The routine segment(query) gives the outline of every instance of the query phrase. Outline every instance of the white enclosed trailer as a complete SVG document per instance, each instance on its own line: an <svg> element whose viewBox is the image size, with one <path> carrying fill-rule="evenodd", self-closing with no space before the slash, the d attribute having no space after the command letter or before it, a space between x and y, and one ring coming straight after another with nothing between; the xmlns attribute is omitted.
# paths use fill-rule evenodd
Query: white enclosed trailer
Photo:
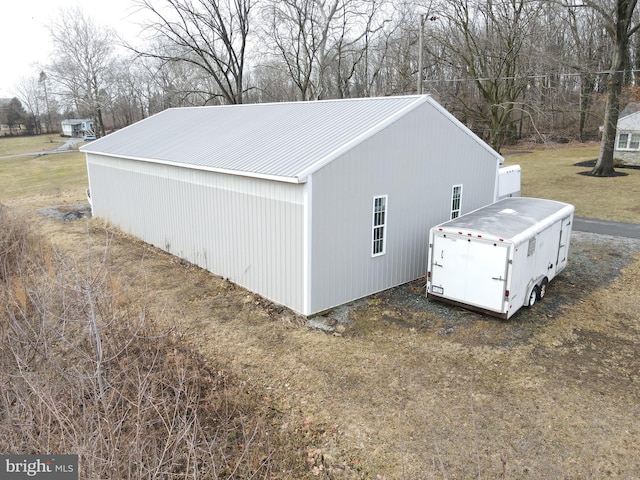
<svg viewBox="0 0 640 480"><path fill-rule="evenodd" d="M504 199L434 227L430 231L428 256L427 295L430 299L442 301L503 318L508 319L523 306L531 306L545 295L548 282L566 267L573 219L574 207L570 204L544 199L515 197Z"/></svg>
<svg viewBox="0 0 640 480"><path fill-rule="evenodd" d="M499 168L498 175L498 188L496 201L497 200L510 197L521 197L521 167L518 165L511 165L509 166L504 166Z"/></svg>

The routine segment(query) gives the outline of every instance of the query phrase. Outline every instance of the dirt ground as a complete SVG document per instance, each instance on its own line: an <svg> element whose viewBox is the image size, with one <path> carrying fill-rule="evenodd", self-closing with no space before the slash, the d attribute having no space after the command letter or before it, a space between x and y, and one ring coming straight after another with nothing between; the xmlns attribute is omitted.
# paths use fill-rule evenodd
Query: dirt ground
<svg viewBox="0 0 640 480"><path fill-rule="evenodd" d="M81 254L91 249L100 252L108 245L108 254L123 294L147 298L148 305L177 327L205 356L217 357L247 381L264 389L276 406L281 430L302 429L312 437L313 448L307 452L308 478L426 479L431 478L551 478L555 479L640 478L640 314L636 305L640 296L640 241L574 232L568 268L550 284L546 298L530 310L520 311L511 321L503 321L427 300L420 280L350 304L309 321L264 300L209 273L103 225L99 220L80 217L68 222L37 213L41 208L78 201L65 196L13 204L62 250Z"/></svg>

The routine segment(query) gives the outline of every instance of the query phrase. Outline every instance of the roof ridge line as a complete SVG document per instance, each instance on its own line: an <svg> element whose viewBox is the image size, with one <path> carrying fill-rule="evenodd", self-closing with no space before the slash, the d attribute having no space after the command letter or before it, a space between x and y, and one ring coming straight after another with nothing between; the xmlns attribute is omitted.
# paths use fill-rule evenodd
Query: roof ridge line
<svg viewBox="0 0 640 480"><path fill-rule="evenodd" d="M188 106L171 107L165 110L181 110L209 108L242 108L280 105L278 106L287 105L327 103L350 102L355 102L377 100L395 100L403 98L414 98L418 99L424 97L430 97L430 94L426 94L418 95L414 94L412 95L399 95L381 96L365 97L343 98L324 99L312 100L301 100L277 102L277 101L261 103L224 104L216 105Z"/></svg>

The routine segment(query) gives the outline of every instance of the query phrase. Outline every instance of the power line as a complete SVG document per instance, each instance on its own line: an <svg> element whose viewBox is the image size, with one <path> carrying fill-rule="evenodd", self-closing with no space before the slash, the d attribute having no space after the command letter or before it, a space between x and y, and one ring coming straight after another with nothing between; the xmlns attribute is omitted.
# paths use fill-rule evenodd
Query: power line
<svg viewBox="0 0 640 480"><path fill-rule="evenodd" d="M640 69L632 69L628 70L620 70L613 72L609 70L601 71L584 72L562 73L551 73L519 76L497 77L484 77L474 78L468 77L464 78L442 79L432 79L424 78L423 82L428 83L445 82L486 81L506 80L527 79L535 79L546 78L554 76L559 77L578 77L586 75L607 75L613 73L636 73L640 72Z"/></svg>

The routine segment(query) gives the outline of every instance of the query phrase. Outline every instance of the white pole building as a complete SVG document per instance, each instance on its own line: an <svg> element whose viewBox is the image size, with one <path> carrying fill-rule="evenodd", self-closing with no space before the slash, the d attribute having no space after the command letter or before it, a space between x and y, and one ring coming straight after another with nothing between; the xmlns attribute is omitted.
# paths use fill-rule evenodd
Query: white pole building
<svg viewBox="0 0 640 480"><path fill-rule="evenodd" d="M429 228L435 225L493 202L497 194L497 172L503 158L427 95L411 96L286 103L180 108L166 110L82 147L86 155L93 214L135 236L304 315L311 315L426 275Z"/></svg>

